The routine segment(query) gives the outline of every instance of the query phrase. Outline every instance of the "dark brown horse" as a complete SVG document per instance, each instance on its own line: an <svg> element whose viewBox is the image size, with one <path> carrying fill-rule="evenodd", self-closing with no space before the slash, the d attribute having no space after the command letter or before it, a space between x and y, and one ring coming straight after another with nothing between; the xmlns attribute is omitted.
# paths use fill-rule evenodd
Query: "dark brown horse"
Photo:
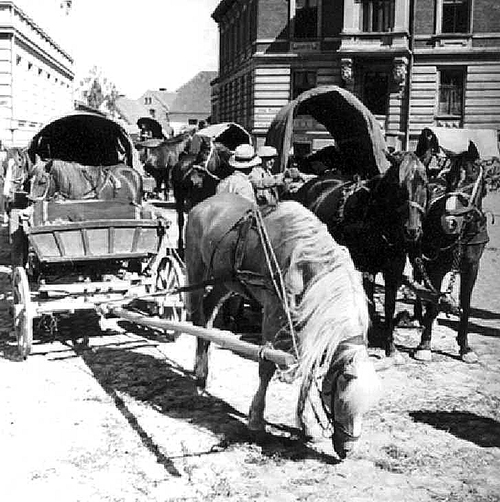
<svg viewBox="0 0 500 502"><path fill-rule="evenodd" d="M427 178L423 165L413 153L402 154L400 163L392 165L383 175L379 175L365 182L356 182L349 178L343 178L336 174L317 178L308 182L297 192L295 199L313 211L327 226L331 234L339 242L347 246L358 269L365 273L365 287L370 303L370 313L373 320L375 313L373 300L375 275L379 272L383 274L385 286L385 326L384 347L387 356L396 356L396 361L401 363L401 358L396 351L393 335L396 294L401 284L407 255L408 245L419 240L422 229L422 220L427 200Z"/></svg>
<svg viewBox="0 0 500 502"><path fill-rule="evenodd" d="M477 362L477 356L470 347L468 341L468 323L473 289L477 278L480 260L488 239L486 217L482 210L482 200L486 192L483 169L479 162L479 154L474 144L470 142L468 150L452 157L449 169L439 174L439 179L429 184L430 201L423 225L423 234L418 250L412 254L416 277L438 295L441 290L443 279L448 272L452 273L446 294L450 295L455 276L460 276L460 316L457 339L462 360L469 363ZM423 327L420 343L414 354L415 359L426 361L431 360L431 347L432 325L439 312L440 308L437 302L426 302L423 318L421 314L421 305L417 301L416 316L421 319Z"/></svg>
<svg viewBox="0 0 500 502"><path fill-rule="evenodd" d="M301 382L297 408L297 417L300 425L304 425L303 413L306 403L317 403L315 417L327 418L335 451L344 459L361 433L363 415L377 398L378 378L367 356L366 335L369 321L366 302L360 276L355 270L348 252L331 238L326 228L310 211L293 201L283 202L264 217L247 199L234 194L219 194L200 203L190 211L186 229L186 265L189 284L196 285L208 278L219 279L207 295L203 289L195 289L189 293L188 304L194 325L211 325L219 305L232 291L253 298L263 306L262 343L292 352L296 356L298 365L296 374ZM264 411L267 388L276 369L273 362L261 358L259 362L259 386L251 404L248 425L250 429L259 431L265 428ZM198 338L195 371L198 386L203 389L207 383L209 342Z"/></svg>
<svg viewBox="0 0 500 502"><path fill-rule="evenodd" d="M179 161L181 157L187 153L191 140L191 134L187 131L172 138L163 140L155 139L146 140L136 145L141 149L139 157L144 166L144 170L155 179L157 196L163 193L165 199L168 199L168 194L172 184L172 171L174 167Z"/></svg>
<svg viewBox="0 0 500 502"><path fill-rule="evenodd" d="M183 155L172 171L172 183L177 215L179 240L178 245L179 252L183 253L184 243L183 234L185 213L200 202L215 194L217 186L220 180L228 176L232 171L228 163L233 152L221 143L215 142L203 145L197 155Z"/></svg>

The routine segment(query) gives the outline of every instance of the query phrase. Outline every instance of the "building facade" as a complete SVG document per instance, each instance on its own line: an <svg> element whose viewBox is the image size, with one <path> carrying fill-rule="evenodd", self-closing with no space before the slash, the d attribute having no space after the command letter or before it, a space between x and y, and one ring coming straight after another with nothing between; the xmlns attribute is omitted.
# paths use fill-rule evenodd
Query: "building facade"
<svg viewBox="0 0 500 502"><path fill-rule="evenodd" d="M5 146L25 146L42 125L51 118L73 108L73 59L64 51L28 16L12 2L0 2L0 139Z"/></svg>
<svg viewBox="0 0 500 502"><path fill-rule="evenodd" d="M0 139L5 146L25 146L31 138L46 121L55 116L73 108L73 61L37 24L12 2L0 2Z"/></svg>
<svg viewBox="0 0 500 502"><path fill-rule="evenodd" d="M263 142L268 126L279 109L303 91L319 85L339 85L350 90L361 99L379 120L386 132L388 144L398 149L412 149L418 135L424 126L434 125L451 127L500 129L500 2L496 0L222 0L212 15L219 27L220 39L219 76L212 86L212 113L214 121L237 121L251 131L259 143ZM320 148L324 141L322 128L306 116L298 118L294 127L296 146L305 152Z"/></svg>

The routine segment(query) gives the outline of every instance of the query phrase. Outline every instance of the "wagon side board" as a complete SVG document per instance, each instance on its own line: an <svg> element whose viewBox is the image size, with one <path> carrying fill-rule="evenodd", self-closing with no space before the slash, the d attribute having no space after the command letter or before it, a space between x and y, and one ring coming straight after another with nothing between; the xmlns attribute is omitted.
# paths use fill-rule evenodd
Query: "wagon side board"
<svg viewBox="0 0 500 502"><path fill-rule="evenodd" d="M155 218L150 210L121 200L94 200L80 201L40 201L35 204L30 224L25 227L26 235L38 258L43 263L59 263L95 260L123 260L143 257L156 254L160 247L163 231L168 224L165 220Z"/></svg>

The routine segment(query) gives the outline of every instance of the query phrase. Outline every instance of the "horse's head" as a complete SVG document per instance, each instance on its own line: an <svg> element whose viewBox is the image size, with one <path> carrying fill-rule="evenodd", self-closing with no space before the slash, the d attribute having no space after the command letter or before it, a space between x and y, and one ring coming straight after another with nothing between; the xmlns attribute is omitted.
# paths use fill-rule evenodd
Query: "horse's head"
<svg viewBox="0 0 500 502"><path fill-rule="evenodd" d="M191 169L188 174L189 182L198 190L207 185L213 186L214 190L218 182L230 175L232 170L229 164L229 160L232 154L231 150L220 143L214 142L203 143Z"/></svg>
<svg viewBox="0 0 500 502"><path fill-rule="evenodd" d="M7 150L5 158L3 162L2 170L4 179L3 194L4 199L9 203L13 200L16 192L20 192L25 190L28 179L30 176L32 167L26 150L24 149L14 147Z"/></svg>
<svg viewBox="0 0 500 502"><path fill-rule="evenodd" d="M460 235L465 224L484 219L481 211L482 199L486 193L486 185L484 177L484 171L479 161L479 154L474 143L470 141L468 150L452 156L449 171L445 174L446 192L433 210L439 211L441 230L448 235Z"/></svg>
<svg viewBox="0 0 500 502"><path fill-rule="evenodd" d="M351 452L356 442L361 437L364 415L373 405L378 400L380 392L380 385L378 377L364 345L340 344L338 351L345 351L345 356L334 362L323 380L320 393L323 408L333 429L332 441L335 452L343 459Z"/></svg>
<svg viewBox="0 0 500 502"><path fill-rule="evenodd" d="M233 152L231 150L221 143L212 141L208 144L204 144L200 150L196 164L204 166L207 172L211 174L214 178L223 179L233 172L229 165L229 161Z"/></svg>
<svg viewBox="0 0 500 502"><path fill-rule="evenodd" d="M481 175L480 156L476 146L471 140L467 150L456 155L450 154L450 166L445 178L447 183L448 191L459 191L472 185L476 182Z"/></svg>
<svg viewBox="0 0 500 502"><path fill-rule="evenodd" d="M394 221L402 225L404 240L410 243L415 243L420 237L422 233L422 224L427 205L427 177L425 168L416 155L408 151L401 158L400 162L393 165L383 177L377 189L377 198L385 209L387 221Z"/></svg>
<svg viewBox="0 0 500 502"><path fill-rule="evenodd" d="M52 161L45 162L38 158L37 161L33 166L31 173L30 180L29 199L34 201L39 200L43 200L54 195L56 190L55 181L50 172L52 165Z"/></svg>

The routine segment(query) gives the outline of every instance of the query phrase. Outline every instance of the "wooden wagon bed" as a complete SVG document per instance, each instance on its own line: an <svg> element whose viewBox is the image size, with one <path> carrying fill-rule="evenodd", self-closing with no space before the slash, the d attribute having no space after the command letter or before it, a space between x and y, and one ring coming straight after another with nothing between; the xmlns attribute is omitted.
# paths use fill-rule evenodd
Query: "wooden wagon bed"
<svg viewBox="0 0 500 502"><path fill-rule="evenodd" d="M103 260L110 259L118 260L143 257L157 253L160 246L161 238L168 223L155 217L152 211L128 202L115 199L111 200L67 201L40 201L34 204L31 221L25 228L25 233L39 260L45 263Z"/></svg>

